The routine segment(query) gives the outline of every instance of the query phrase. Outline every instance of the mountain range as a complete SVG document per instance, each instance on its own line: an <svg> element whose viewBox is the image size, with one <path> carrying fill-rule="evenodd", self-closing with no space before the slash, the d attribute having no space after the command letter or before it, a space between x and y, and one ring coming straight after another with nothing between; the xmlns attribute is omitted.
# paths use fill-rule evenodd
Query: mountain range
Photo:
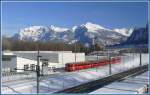
<svg viewBox="0 0 150 95"><path fill-rule="evenodd" d="M72 28L68 28L58 27L53 25L47 26L31 26L21 29L20 29L19 33L15 34L13 37L13 38L21 40L30 41L45 41L60 42L64 42L70 44L77 42L80 42L86 45L90 45L96 43L100 44L101 45L111 45L120 43L124 41L132 34L133 30L132 28L128 29L127 28L117 29L109 29L104 27L100 25L89 22L86 23L78 26L73 26Z"/></svg>
<svg viewBox="0 0 150 95"><path fill-rule="evenodd" d="M134 30L131 35L127 38L127 40L118 44L110 45L109 45L106 47L113 48L148 48L148 23L146 27L138 28L134 29Z"/></svg>
<svg viewBox="0 0 150 95"><path fill-rule="evenodd" d="M130 37L128 37L128 39L122 44L127 44L140 45L148 44L148 24L146 27L134 29L134 30Z"/></svg>

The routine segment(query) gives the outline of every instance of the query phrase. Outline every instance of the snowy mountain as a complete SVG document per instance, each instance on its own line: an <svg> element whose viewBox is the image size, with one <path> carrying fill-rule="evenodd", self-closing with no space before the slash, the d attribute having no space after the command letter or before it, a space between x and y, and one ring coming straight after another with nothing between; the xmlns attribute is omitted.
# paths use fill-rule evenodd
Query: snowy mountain
<svg viewBox="0 0 150 95"><path fill-rule="evenodd" d="M113 48L120 47L118 48L123 47L137 47L135 48L142 47L148 47L148 26L147 24L146 28L138 28L134 29L132 33L127 39L127 40L119 44L116 44L108 46L109 47Z"/></svg>
<svg viewBox="0 0 150 95"><path fill-rule="evenodd" d="M53 25L50 26L50 27L53 31L58 32L63 32L69 30L68 28L57 27Z"/></svg>
<svg viewBox="0 0 150 95"><path fill-rule="evenodd" d="M125 44L148 44L148 28L137 28L139 29L135 29L131 35L126 41Z"/></svg>
<svg viewBox="0 0 150 95"><path fill-rule="evenodd" d="M88 30L90 32L97 32L99 30L108 30L103 27L99 25L91 23L92 22L88 22L84 25L84 24L82 25L85 26Z"/></svg>
<svg viewBox="0 0 150 95"><path fill-rule="evenodd" d="M76 29L74 29L75 37L77 40L83 43L91 43L92 45L94 39L96 41L94 42L101 44L101 45L112 44L120 43L122 40L126 40L127 37L121 34L116 32L109 29L107 29L99 25L94 24L90 23L85 23L87 24L84 24L80 26L76 27Z"/></svg>
<svg viewBox="0 0 150 95"><path fill-rule="evenodd" d="M79 26L75 26L70 29L68 28L53 26L54 25L48 26L30 26L26 28L22 29L21 29L19 33L14 35L14 38L16 38L20 40L34 41L38 41L38 40L42 41L65 42L70 43L70 44L75 42L76 41L86 44L91 44L93 43L93 39L96 38L94 41L102 45L110 44L108 45L119 43L127 39L127 37L132 31L128 29L122 28L124 29L115 29L113 30L105 28L104 27L97 24L93 24L93 23L88 22L85 24L83 24ZM125 33L128 32L130 33Z"/></svg>
<svg viewBox="0 0 150 95"><path fill-rule="evenodd" d="M72 36L72 34L70 30L66 28L56 27L52 25L50 27L46 26L48 27L42 26L31 26L20 30L19 35L18 39L19 38L21 40L37 41L39 40L42 41L52 41L54 40L57 41L55 40L60 41L58 40L63 41L61 40L67 41L71 38L70 37L72 38L71 34Z"/></svg>
<svg viewBox="0 0 150 95"><path fill-rule="evenodd" d="M133 30L132 28L130 29L123 28L121 29L114 29L114 31L121 34L125 36L130 36L132 34Z"/></svg>
<svg viewBox="0 0 150 95"><path fill-rule="evenodd" d="M31 27L25 28L20 30L19 35L19 39L22 40L31 40L36 41L40 39L42 39L46 36L44 35L48 35L52 32L50 31L49 31L48 27L40 26L29 26Z"/></svg>

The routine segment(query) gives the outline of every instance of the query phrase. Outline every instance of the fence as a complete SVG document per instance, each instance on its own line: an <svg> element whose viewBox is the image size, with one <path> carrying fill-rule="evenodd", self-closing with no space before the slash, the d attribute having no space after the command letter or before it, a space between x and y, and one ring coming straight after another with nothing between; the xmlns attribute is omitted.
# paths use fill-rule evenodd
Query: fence
<svg viewBox="0 0 150 95"><path fill-rule="evenodd" d="M7 82L21 79L31 79L36 77L36 73L32 72L24 72L20 73L14 72L9 72L5 73L2 73L2 77L1 78L2 82Z"/></svg>

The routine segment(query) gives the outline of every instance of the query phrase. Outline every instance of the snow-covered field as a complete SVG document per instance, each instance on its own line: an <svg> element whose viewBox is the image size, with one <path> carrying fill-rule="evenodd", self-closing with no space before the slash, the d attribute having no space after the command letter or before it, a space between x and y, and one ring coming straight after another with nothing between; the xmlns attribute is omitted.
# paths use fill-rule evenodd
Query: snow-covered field
<svg viewBox="0 0 150 95"><path fill-rule="evenodd" d="M51 75L45 79L40 81L40 93L51 93L55 92L68 88L79 85L80 84L84 83L98 79L108 76L109 76L109 66L104 66L102 67L89 69L73 72L65 73L61 73L53 75ZM2 84L2 93L36 93L36 81L34 80L18 80L14 82L7 82ZM131 68L138 67L140 63L140 55L138 54L124 54L126 55L121 57L122 59L120 64L113 64L112 67L112 74L113 74L127 70ZM142 64L147 64L149 63L148 60L149 59L148 54L142 54Z"/></svg>
<svg viewBox="0 0 150 95"><path fill-rule="evenodd" d="M148 71L144 73L134 77L125 78L125 80L121 81L114 82L110 84L98 89L94 91L89 93L90 94L143 94L147 92L147 88L149 83L148 80L149 80L148 78L148 74L149 72Z"/></svg>

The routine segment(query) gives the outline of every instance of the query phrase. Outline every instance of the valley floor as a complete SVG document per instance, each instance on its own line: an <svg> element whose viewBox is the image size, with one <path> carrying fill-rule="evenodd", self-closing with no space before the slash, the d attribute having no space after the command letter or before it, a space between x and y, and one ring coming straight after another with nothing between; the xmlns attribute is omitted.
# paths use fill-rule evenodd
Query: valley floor
<svg viewBox="0 0 150 95"><path fill-rule="evenodd" d="M72 87L88 82L109 76L109 66L105 66L101 67L95 68L83 70L72 72L65 72L54 74L47 76L46 76L41 80L40 81L40 93L52 93L65 89ZM34 78L28 79L30 78L26 78L22 79L18 79L13 81L6 82L2 81L2 93L5 94L13 93L15 94L19 93L19 94L23 93L22 94L36 93L36 79ZM135 54L124 54L124 56L121 56L121 63L119 64L113 64L112 67L112 74L114 74L131 69L131 68L138 67L140 64L140 56L141 55L133 53ZM149 55L147 54L142 54L142 65L147 64L149 64L148 58L149 60Z"/></svg>

